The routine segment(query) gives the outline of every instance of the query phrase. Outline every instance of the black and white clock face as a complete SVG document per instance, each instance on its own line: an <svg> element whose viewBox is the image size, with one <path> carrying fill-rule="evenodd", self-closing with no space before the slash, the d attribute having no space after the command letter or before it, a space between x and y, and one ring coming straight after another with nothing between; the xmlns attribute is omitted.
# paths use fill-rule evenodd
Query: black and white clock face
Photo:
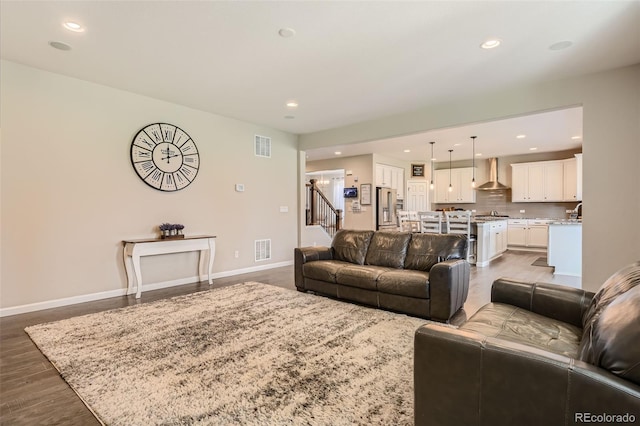
<svg viewBox="0 0 640 426"><path fill-rule="evenodd" d="M187 133L178 127L167 123L153 123L140 130L134 138L131 147L131 160L134 168L142 180L153 188L163 191L175 191L185 188L195 179L199 168L199 155L195 143Z"/></svg>

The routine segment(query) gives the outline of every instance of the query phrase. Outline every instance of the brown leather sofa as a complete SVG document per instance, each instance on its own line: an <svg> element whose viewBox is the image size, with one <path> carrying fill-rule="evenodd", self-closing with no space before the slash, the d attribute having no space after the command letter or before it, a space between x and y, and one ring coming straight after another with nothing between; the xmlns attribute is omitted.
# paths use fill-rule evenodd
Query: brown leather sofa
<svg viewBox="0 0 640 426"><path fill-rule="evenodd" d="M334 236L331 247L307 247L295 249L295 286L300 291L312 291L316 293L424 318L447 322L462 306L467 299L470 271L468 262L464 260L468 242L465 235L412 234L407 232L340 230Z"/></svg>
<svg viewBox="0 0 640 426"><path fill-rule="evenodd" d="M507 279L498 279L493 283L490 302L457 329L431 324L418 329L415 336L414 373L416 425L476 425L480 426L521 425L568 425L589 423L604 424L640 424L640 261L623 269L608 279L596 294L557 285L531 283Z"/></svg>

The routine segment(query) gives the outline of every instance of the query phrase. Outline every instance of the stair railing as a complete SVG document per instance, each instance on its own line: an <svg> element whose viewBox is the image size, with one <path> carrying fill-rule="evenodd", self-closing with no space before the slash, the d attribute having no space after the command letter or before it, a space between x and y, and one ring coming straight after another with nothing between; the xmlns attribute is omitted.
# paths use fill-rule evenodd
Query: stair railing
<svg viewBox="0 0 640 426"><path fill-rule="evenodd" d="M329 236L333 237L338 230L342 228L342 209L336 209L319 188L316 183L317 179L310 179L310 183L306 184L307 189L306 194L306 225L319 225L327 232Z"/></svg>

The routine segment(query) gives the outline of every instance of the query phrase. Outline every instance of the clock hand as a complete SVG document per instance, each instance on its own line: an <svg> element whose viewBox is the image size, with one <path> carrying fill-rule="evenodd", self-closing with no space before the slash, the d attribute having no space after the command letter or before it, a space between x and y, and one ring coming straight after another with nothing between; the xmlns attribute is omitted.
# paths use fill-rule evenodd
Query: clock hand
<svg viewBox="0 0 640 426"><path fill-rule="evenodd" d="M165 157L161 158L161 160L163 160L171 158L180 156L180 154L175 154L177 155L172 155Z"/></svg>

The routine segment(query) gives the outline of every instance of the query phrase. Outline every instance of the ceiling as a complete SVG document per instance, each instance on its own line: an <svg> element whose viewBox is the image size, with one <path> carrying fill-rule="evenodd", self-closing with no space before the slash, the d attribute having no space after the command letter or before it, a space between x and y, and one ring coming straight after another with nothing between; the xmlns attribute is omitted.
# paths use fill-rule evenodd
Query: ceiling
<svg viewBox="0 0 640 426"><path fill-rule="evenodd" d="M449 149L453 150L451 157L452 161L467 160L474 157L474 148L471 137L475 135L475 158L479 159L545 152L579 149L582 145L582 106L553 111L549 111L535 114L430 131L411 135L363 143L306 150L307 161L349 156L363 155L373 153L409 162L428 162L431 157L431 148L430 141L434 141L434 161L449 161Z"/></svg>
<svg viewBox="0 0 640 426"><path fill-rule="evenodd" d="M333 1L1 1L0 5L0 52L3 59L214 113L301 134L357 123L512 86L569 77L640 63L640 1L471 1L345 2ZM488 51L478 46L489 37L501 38L502 46ZM62 27L64 22L72 20L84 26L84 32L72 32ZM573 42L567 49L553 50L548 47L563 40ZM67 43L72 50L56 50L48 44L52 41ZM281 37L278 31L286 27L296 31L293 37ZM478 132L479 150L492 142ZM295 109L284 105L293 99L300 105Z"/></svg>

